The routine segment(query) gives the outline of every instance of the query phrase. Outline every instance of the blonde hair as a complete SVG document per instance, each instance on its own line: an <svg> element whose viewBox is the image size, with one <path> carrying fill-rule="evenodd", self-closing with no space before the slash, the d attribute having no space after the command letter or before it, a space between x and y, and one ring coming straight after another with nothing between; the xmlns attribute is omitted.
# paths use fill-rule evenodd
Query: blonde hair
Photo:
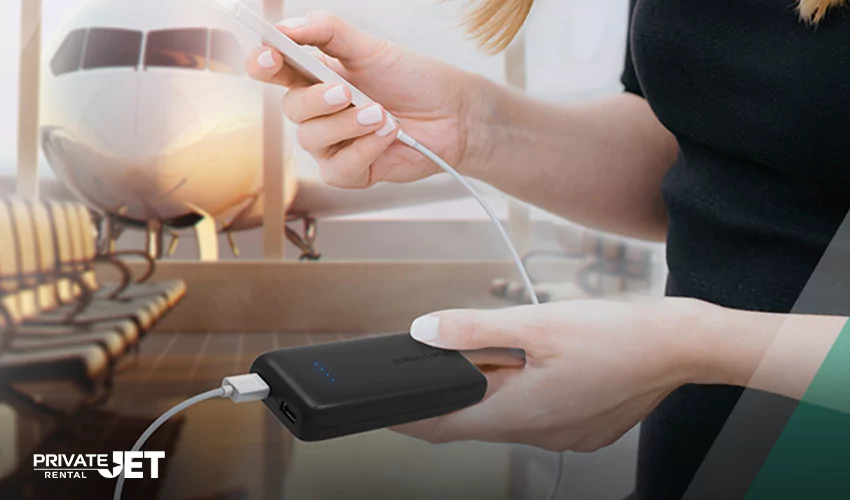
<svg viewBox="0 0 850 500"><path fill-rule="evenodd" d="M480 0L481 4L471 12L464 24L470 34L477 39L482 50L491 53L498 53L505 49L513 40L527 19L534 0ZM799 13L802 20L810 24L817 24L823 19L830 8L846 4L849 0L797 0Z"/></svg>

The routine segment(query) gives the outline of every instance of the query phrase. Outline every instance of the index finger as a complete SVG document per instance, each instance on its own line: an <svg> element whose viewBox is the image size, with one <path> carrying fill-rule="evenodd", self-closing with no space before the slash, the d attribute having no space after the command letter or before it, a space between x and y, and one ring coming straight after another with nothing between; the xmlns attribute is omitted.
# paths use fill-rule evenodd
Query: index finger
<svg viewBox="0 0 850 500"><path fill-rule="evenodd" d="M373 36L356 28L338 17L325 11L315 11L310 13L305 17L287 19L278 24L277 28L298 44L316 47L324 53L339 60L349 69L357 69L362 65L367 65L372 57L388 46L387 40Z"/></svg>
<svg viewBox="0 0 850 500"><path fill-rule="evenodd" d="M260 46L251 51L246 60L246 71L251 78L263 82L282 86L287 88L302 87L308 86L312 84L308 79L292 68L285 63L285 58L276 49L266 46Z"/></svg>

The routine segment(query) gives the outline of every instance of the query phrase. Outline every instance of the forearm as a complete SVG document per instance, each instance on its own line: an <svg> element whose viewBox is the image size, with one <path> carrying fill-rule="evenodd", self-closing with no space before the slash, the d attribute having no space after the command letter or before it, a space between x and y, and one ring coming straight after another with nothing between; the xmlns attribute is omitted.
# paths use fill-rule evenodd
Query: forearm
<svg viewBox="0 0 850 500"><path fill-rule="evenodd" d="M772 314L733 310L706 304L699 318L691 317L690 325L680 325L677 342L686 354L682 356L692 367L690 382L709 384L723 384L749 387L798 399L802 398L833 346L847 322L847 318L827 316ZM826 405L830 402L819 402Z"/></svg>
<svg viewBox="0 0 850 500"><path fill-rule="evenodd" d="M660 186L663 177L679 153L675 138L658 121L644 99L630 94L622 94L586 103L567 105L559 105L533 100L519 93L479 79L474 86L478 104L471 104L470 159L464 166L466 173L490 184L513 196L584 225L620 234L650 239L663 239L666 232L666 211L661 197Z"/></svg>

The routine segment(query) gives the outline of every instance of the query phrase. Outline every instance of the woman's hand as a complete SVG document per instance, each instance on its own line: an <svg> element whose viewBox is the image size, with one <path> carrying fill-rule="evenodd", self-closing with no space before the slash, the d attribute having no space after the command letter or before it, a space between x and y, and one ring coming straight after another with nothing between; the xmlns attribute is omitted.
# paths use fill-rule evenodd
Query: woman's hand
<svg viewBox="0 0 850 500"><path fill-rule="evenodd" d="M278 28L299 44L318 47L325 55L325 64L381 104L399 120L405 131L462 170L472 159L469 120L482 113L475 97L476 78L447 64L428 58L362 32L330 14L318 12L305 17L286 20ZM282 55L274 49L259 47L251 53L247 62L248 73L256 79L290 88L284 100L284 110L289 119L298 124L298 141L318 162L323 180L333 186L345 188L365 188L382 181L409 182L435 174L439 169L418 153L394 141L398 129L379 105L363 109L350 107L351 93L342 85L310 84L299 74L286 65Z"/></svg>
<svg viewBox="0 0 850 500"><path fill-rule="evenodd" d="M486 312L472 311L449 311L426 316L416 321L411 329L413 337L432 346L456 350L473 350L497 347L524 349L527 354L527 363L523 369L506 365L486 373L489 384L487 396L481 404L447 416L403 426L395 430L433 442L476 440L523 443L551 450L591 452L613 443L640 421L672 391L683 384L702 380L704 367L692 354L691 334L708 317L716 317L721 308L688 299L646 300L632 302L575 301Z"/></svg>

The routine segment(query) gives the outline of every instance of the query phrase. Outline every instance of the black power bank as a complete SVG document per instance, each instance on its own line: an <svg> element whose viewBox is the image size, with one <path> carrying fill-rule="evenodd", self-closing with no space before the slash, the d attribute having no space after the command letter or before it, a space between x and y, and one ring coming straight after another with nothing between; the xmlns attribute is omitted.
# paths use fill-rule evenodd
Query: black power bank
<svg viewBox="0 0 850 500"><path fill-rule="evenodd" d="M301 441L319 441L440 416L480 402L486 394L487 378L460 353L438 349L418 343L406 333L272 351L259 356L254 362L250 371L261 376L270 387L270 395L264 401L269 410Z"/></svg>

